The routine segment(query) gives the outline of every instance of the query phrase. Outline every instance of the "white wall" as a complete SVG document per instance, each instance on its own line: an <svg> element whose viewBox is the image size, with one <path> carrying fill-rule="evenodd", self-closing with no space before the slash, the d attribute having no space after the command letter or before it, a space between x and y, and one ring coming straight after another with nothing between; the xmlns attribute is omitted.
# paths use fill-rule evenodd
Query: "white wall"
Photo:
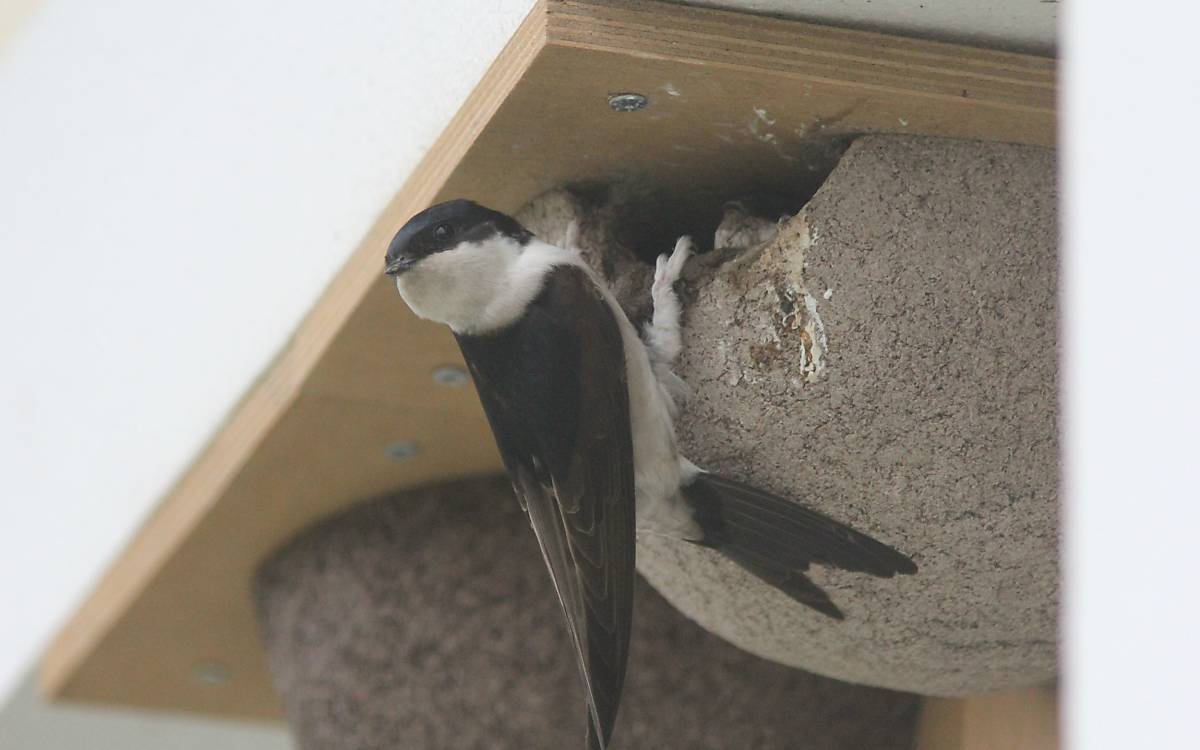
<svg viewBox="0 0 1200 750"><path fill-rule="evenodd" d="M371 0L332 3L235 0L195 2L58 0L41 6L0 57L0 339L4 343L0 395L0 452L5 480L0 512L0 699L278 349L524 17L533 0L441 0L435 3Z"/></svg>
<svg viewBox="0 0 1200 750"><path fill-rule="evenodd" d="M0 750L290 750L294 745L284 725L225 721L131 711L116 711L107 708L65 705L48 705L37 696L32 681L26 681L0 710Z"/></svg>
<svg viewBox="0 0 1200 750"><path fill-rule="evenodd" d="M1135 6L1113 2L1070 2L1063 41L1065 94L1062 141L1065 208L1065 322L1066 598L1064 607L1066 728L1071 748L1199 748L1200 662L1200 421L1200 238L1196 226L1200 194L1200 61L1195 35L1200 16L1195 4L1150 0Z"/></svg>

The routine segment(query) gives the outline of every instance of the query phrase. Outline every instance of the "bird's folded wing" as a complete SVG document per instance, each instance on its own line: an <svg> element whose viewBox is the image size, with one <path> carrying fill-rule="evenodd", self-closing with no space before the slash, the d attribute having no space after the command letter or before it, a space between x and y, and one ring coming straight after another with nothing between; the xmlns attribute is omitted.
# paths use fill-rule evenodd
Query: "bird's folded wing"
<svg viewBox="0 0 1200 750"><path fill-rule="evenodd" d="M611 735L623 683L630 636L635 547L633 462L623 344L619 327L603 297L583 269L562 265L550 273L542 293L516 325L490 337L458 336L514 487L530 519L564 612L589 700L589 744L603 749Z"/></svg>

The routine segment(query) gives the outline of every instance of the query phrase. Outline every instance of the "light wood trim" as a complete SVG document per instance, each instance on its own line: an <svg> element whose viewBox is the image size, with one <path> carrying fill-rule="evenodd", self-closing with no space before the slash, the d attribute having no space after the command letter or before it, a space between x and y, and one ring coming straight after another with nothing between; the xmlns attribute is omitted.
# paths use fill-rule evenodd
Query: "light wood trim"
<svg viewBox="0 0 1200 750"><path fill-rule="evenodd" d="M963 698L925 698L917 730L915 750L1057 750L1059 746L1057 700L1056 691L1051 687L1031 687Z"/></svg>
<svg viewBox="0 0 1200 750"><path fill-rule="evenodd" d="M42 0L6 0L0 4L0 59L2 59L7 47L22 29L42 3Z"/></svg>

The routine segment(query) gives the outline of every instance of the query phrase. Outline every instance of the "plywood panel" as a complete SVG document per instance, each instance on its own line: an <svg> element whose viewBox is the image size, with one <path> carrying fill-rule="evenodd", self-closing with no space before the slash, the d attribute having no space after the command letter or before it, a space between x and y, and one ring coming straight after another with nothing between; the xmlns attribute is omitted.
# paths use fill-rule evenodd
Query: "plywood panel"
<svg viewBox="0 0 1200 750"><path fill-rule="evenodd" d="M97 652L72 674L66 688L68 695L106 702L167 709L183 707L207 712L269 718L277 712L259 651L251 606L250 574L264 554L312 520L323 517L354 500L375 497L400 487L417 485L437 479L497 472L500 463L473 395L469 392L456 402L424 408L302 394L283 415L246 468L225 492L223 500L200 520L130 606L121 613ZM419 436L420 454L399 464L385 455L384 449L392 440ZM231 676L227 684L211 685L195 679L195 665L212 662L226 666ZM314 438L322 443L320 451L310 448Z"/></svg>
<svg viewBox="0 0 1200 750"><path fill-rule="evenodd" d="M666 196L667 232L703 232L721 200L749 188L806 189L835 137L858 132L920 133L1051 145L1054 138L1054 61L722 12L643 2L554 2L539 4L298 329L295 336L48 650L43 665L43 684L54 697L259 718L278 715L254 632L248 585L256 562L307 523L374 495L445 478L500 468L473 391L434 385L431 369L460 360L448 332L411 317L381 273L382 255L390 236L409 216L437 199L463 195L508 211L563 181L627 181ZM418 459L399 465L382 456L385 445L405 437L425 446ZM643 92L651 104L639 113L615 113L606 106L609 93ZM193 680L193 666L211 660L227 666L231 680L219 686Z"/></svg>
<svg viewBox="0 0 1200 750"><path fill-rule="evenodd" d="M1031 687L966 698L927 698L924 703L916 734L915 750L1055 750L1059 748L1057 700L1056 691L1051 687Z"/></svg>

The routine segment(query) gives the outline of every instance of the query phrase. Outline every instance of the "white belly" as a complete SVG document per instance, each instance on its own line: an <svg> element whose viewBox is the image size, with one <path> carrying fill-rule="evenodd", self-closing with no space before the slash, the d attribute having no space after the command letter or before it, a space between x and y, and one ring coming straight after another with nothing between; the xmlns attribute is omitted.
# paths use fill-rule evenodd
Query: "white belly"
<svg viewBox="0 0 1200 750"><path fill-rule="evenodd" d="M696 469L679 455L676 444L673 422L666 395L653 371L644 344L634 328L613 300L606 294L610 305L615 307L624 342L631 417L632 446L635 462L636 519L639 532L663 534L678 538L699 538L700 532L679 492L679 488L685 473Z"/></svg>

